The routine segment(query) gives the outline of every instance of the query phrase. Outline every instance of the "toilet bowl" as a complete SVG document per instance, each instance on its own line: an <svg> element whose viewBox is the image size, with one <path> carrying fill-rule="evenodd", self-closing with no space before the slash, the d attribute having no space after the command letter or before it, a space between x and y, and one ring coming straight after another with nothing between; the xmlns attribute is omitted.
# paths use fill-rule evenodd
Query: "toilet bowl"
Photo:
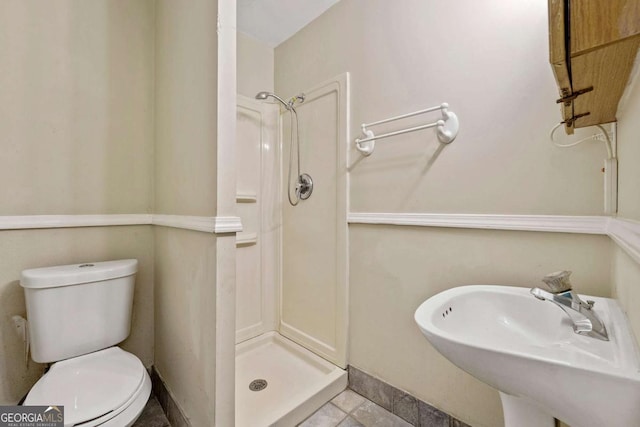
<svg viewBox="0 0 640 427"><path fill-rule="evenodd" d="M151 392L151 380L142 362L134 355L115 346L129 336L135 274L137 270L137 260L121 260L24 270L20 284L24 288L33 360L40 363L54 362L43 376L32 388L25 399L24 405L64 406L64 426L91 426L123 427L132 425L144 409Z"/></svg>
<svg viewBox="0 0 640 427"><path fill-rule="evenodd" d="M64 426L80 425L89 427L101 425L122 427L132 425L144 408L151 392L151 381L144 367L137 357L117 347L112 347L107 349L54 363L48 371L31 389L25 400L24 405L64 406Z"/></svg>

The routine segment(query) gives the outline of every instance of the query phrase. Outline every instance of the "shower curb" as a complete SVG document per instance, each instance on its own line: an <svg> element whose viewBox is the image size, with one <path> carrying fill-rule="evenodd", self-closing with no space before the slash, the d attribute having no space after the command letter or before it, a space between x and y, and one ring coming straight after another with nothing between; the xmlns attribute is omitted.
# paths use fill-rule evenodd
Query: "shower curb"
<svg viewBox="0 0 640 427"><path fill-rule="evenodd" d="M348 387L352 390L391 412L416 427L429 427L433 426L450 427L470 427L469 425L425 402L408 393L393 386L349 364L348 369Z"/></svg>
<svg viewBox="0 0 640 427"><path fill-rule="evenodd" d="M154 366L149 367L149 372L152 383L152 392L155 395L172 427L191 427L191 424L167 388L164 382Z"/></svg>

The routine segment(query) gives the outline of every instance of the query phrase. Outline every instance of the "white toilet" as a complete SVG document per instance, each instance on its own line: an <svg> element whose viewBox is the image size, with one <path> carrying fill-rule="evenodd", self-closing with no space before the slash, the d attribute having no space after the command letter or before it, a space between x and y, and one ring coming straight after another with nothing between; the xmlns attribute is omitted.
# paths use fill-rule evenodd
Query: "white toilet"
<svg viewBox="0 0 640 427"><path fill-rule="evenodd" d="M129 335L137 259L121 260L33 269L22 271L21 285L25 291L32 360L41 363L54 363L47 372L32 388L25 399L24 405L64 406L64 425L88 427L96 426L121 427L132 425L145 407L151 391L151 380L139 358L115 346Z"/></svg>

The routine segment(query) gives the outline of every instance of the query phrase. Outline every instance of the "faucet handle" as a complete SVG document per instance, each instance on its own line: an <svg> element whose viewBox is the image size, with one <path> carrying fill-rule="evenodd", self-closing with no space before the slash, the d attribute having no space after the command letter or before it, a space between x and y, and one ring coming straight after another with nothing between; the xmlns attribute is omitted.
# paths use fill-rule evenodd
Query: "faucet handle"
<svg viewBox="0 0 640 427"><path fill-rule="evenodd" d="M554 293L560 293L568 291L572 289L569 277L571 275L571 271L559 271L546 275L542 280L551 290Z"/></svg>

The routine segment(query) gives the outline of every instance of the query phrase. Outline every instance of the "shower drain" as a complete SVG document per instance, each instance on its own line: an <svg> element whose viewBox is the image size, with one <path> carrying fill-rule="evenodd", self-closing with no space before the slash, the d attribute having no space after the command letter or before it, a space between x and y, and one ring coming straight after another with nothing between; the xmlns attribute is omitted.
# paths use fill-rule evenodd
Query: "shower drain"
<svg viewBox="0 0 640 427"><path fill-rule="evenodd" d="M268 384L266 380L262 379L257 379L252 381L249 385L249 389L252 391L260 391L266 388Z"/></svg>

